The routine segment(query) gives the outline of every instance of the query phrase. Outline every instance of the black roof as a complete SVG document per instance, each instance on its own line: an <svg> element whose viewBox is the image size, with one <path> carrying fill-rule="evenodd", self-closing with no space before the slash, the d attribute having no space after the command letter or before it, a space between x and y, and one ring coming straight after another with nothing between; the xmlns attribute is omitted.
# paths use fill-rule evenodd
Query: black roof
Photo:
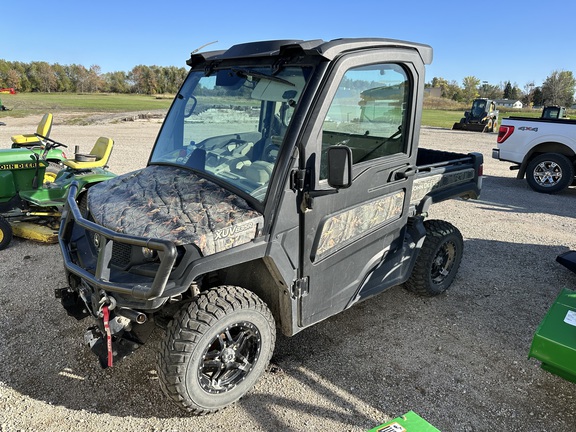
<svg viewBox="0 0 576 432"><path fill-rule="evenodd" d="M318 55L330 60L345 52L374 48L393 47L403 47L417 50L424 63L431 64L433 55L432 48L428 45L391 39L379 38L343 38L329 41L317 40L276 40L249 42L235 45L226 50L192 53L187 63L190 67L209 61L248 57L256 57L279 56L297 53L308 55Z"/></svg>

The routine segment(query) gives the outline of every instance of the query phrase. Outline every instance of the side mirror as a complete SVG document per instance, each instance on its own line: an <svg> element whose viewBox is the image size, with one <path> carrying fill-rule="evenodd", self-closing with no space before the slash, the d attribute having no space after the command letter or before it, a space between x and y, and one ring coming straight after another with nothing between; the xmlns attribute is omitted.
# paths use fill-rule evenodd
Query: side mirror
<svg viewBox="0 0 576 432"><path fill-rule="evenodd" d="M328 149L328 176L327 181L330 186L336 189L347 188L351 186L352 182L352 152L350 148L346 146L333 146Z"/></svg>

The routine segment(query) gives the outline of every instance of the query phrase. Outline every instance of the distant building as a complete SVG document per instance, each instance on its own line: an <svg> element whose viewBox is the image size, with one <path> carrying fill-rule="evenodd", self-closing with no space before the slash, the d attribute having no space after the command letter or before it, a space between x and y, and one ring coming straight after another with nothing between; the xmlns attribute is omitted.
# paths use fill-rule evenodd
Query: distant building
<svg viewBox="0 0 576 432"><path fill-rule="evenodd" d="M510 108L521 109L523 108L523 104L520 100L506 99L499 99L495 100L497 107L503 107Z"/></svg>

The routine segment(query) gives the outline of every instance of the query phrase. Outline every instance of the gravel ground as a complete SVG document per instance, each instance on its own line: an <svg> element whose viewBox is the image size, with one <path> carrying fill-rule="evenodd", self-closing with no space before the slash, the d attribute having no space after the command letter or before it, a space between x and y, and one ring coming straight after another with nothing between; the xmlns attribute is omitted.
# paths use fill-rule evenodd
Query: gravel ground
<svg viewBox="0 0 576 432"><path fill-rule="evenodd" d="M246 431L364 431L412 409L442 431L511 431L530 430L564 432L576 430L576 386L540 369L538 361L526 358L535 329L562 288L575 288L576 275L554 262L557 254L576 247L576 188L554 196L532 193L524 180L517 180L507 164L490 158L496 135L425 128L421 132L421 146L463 152L477 151L485 154L484 187L480 201L452 200L432 206L429 217L451 221L461 230L466 244L461 269L450 291L436 298L420 298L398 286L341 314L316 325L289 339L279 335L272 368L240 402L218 413L203 417L192 417L167 401L160 390L155 369L155 352L162 334L156 330L151 342L112 369L100 370L95 357L83 345L83 333L88 324L70 319L53 295L53 289L65 286L59 247L15 239L8 249L0 252L0 431L50 431L73 430L98 431L204 431L223 430ZM144 166L160 124L158 120L96 124L89 126L67 126L58 122L64 116L57 113L51 136L57 140L88 151L101 134L116 140L110 163L113 172L122 173ZM22 119L3 118L7 125L0 127L0 147L9 147L11 135L33 131L41 116Z"/></svg>

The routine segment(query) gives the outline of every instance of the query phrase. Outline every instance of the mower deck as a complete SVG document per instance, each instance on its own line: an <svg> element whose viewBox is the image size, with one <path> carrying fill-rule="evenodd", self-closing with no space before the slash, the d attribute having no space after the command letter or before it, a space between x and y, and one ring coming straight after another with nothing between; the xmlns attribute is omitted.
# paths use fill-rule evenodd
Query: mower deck
<svg viewBox="0 0 576 432"><path fill-rule="evenodd" d="M41 225L30 222L13 222L11 225L14 236L44 243L53 244L58 242L58 230L45 225Z"/></svg>

